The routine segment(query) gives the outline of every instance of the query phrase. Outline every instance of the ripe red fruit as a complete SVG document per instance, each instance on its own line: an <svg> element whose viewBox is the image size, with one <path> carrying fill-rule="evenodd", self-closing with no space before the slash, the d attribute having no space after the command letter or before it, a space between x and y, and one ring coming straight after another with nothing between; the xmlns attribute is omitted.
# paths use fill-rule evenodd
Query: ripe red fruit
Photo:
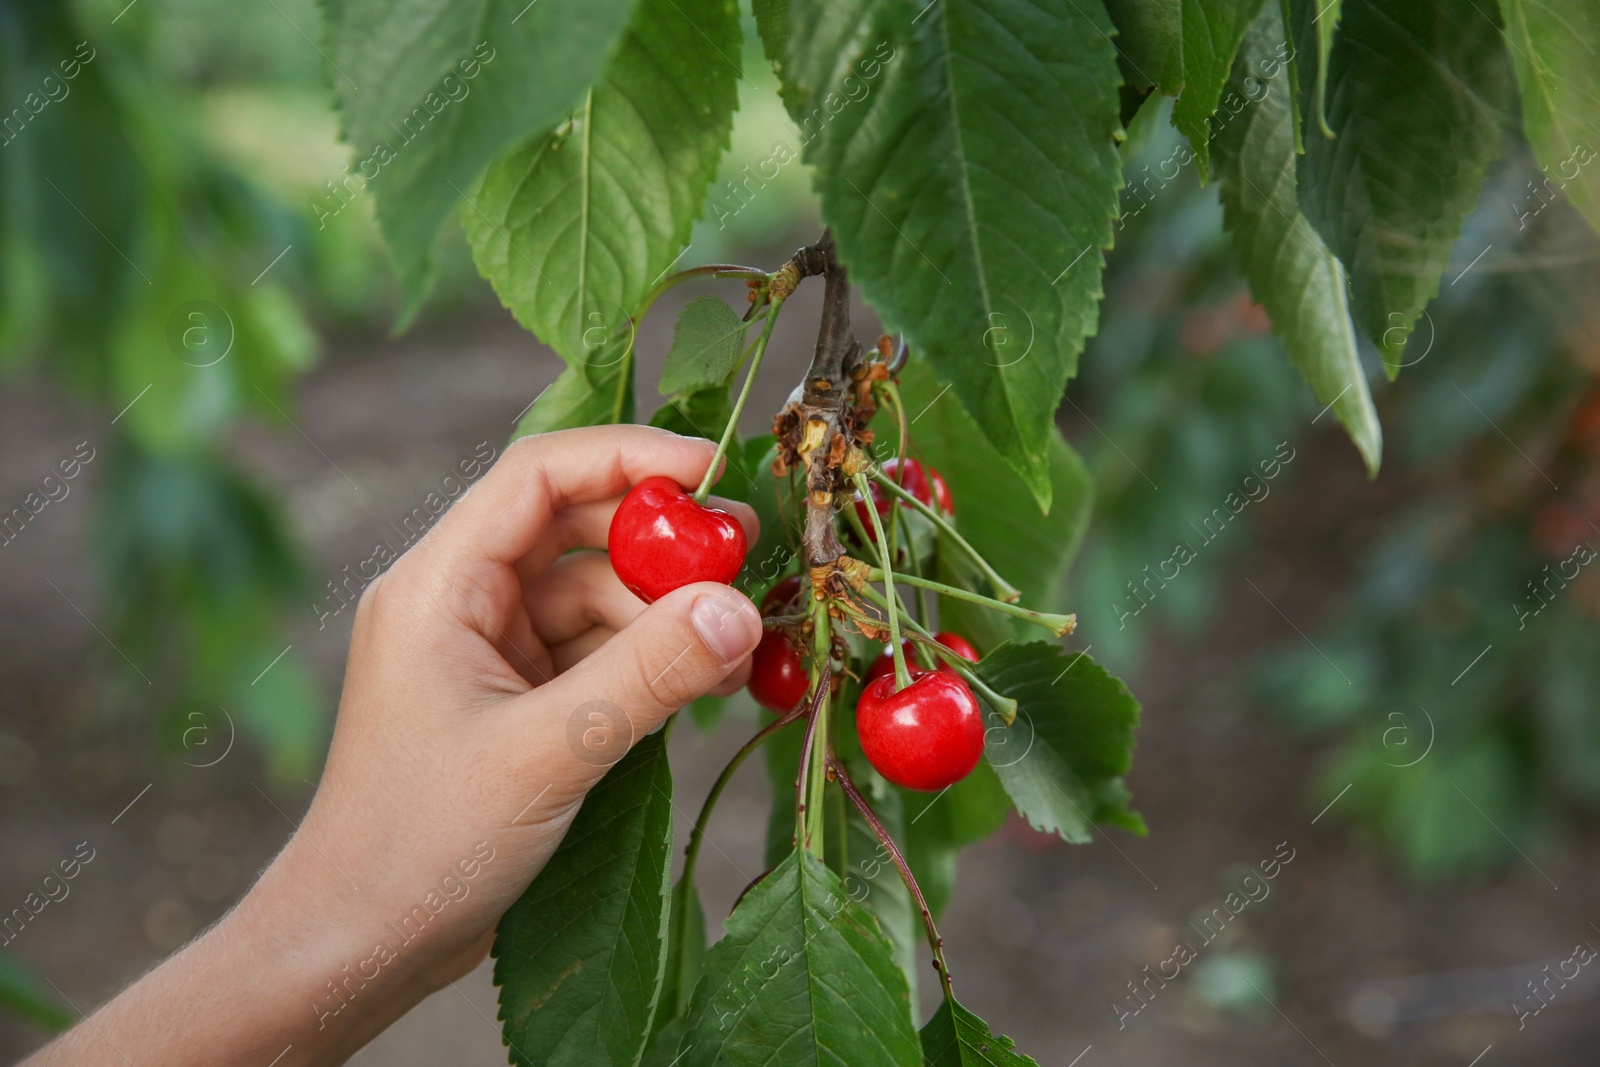
<svg viewBox="0 0 1600 1067"><path fill-rule="evenodd" d="M896 457L884 462L881 471L925 505L936 506L946 517L954 514L953 500L946 482L936 469L909 458L903 463ZM890 513L891 494L874 482L869 484L874 506L882 520L886 520ZM865 502L858 498L853 504L870 539L876 541Z"/></svg>
<svg viewBox="0 0 1600 1067"><path fill-rule="evenodd" d="M940 632L933 635L936 641L969 662L977 662L980 658L975 648L962 636L949 632ZM874 660L866 672L865 681L869 683L884 675L893 673L893 655L891 647L886 646L878 658ZM902 645L909 669L914 672L924 670L914 660L914 644L908 638ZM949 670L948 665L941 662L937 669Z"/></svg>
<svg viewBox="0 0 1600 1067"><path fill-rule="evenodd" d="M753 653L748 689L758 704L774 712L785 713L790 711L805 698L809 685L809 678L800 657L788 639L780 632L769 630L763 636Z"/></svg>
<svg viewBox="0 0 1600 1067"><path fill-rule="evenodd" d="M617 508L609 527L608 544L613 570L626 587L647 602L653 602L677 588L700 580L731 584L742 567L747 550L746 536L739 522L727 512L699 504L671 478L656 476L644 479L627 494Z"/></svg>
<svg viewBox="0 0 1600 1067"><path fill-rule="evenodd" d="M798 575L791 575L777 582L763 599L761 609L763 615L777 614L779 609L786 606L795 600L800 591L801 581Z"/></svg>
<svg viewBox="0 0 1600 1067"><path fill-rule="evenodd" d="M897 692L893 675L882 677L869 684L860 696L856 711L857 730L862 749L870 763L888 780L909 789L939 791L964 778L975 767L983 752L984 732L979 704L964 680L952 672L936 670L920 672L907 687Z"/></svg>

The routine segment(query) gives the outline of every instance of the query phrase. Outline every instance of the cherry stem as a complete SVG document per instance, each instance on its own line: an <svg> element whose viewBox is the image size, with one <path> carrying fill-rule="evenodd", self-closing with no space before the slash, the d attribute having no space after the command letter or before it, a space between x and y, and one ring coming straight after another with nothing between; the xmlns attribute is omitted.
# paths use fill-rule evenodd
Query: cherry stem
<svg viewBox="0 0 1600 1067"><path fill-rule="evenodd" d="M892 551L889 546L885 530L871 493L868 481L862 473L858 472L851 477L866 504L865 509L874 530L885 583L891 588L894 578L891 562ZM886 609L894 667L896 691L904 689L911 684L911 677L906 666L901 640L896 599L891 597L887 601Z"/></svg>
<svg viewBox="0 0 1600 1067"><path fill-rule="evenodd" d="M807 720L796 775L796 844L801 847L811 848L812 833L821 833L820 817L814 826L810 814L813 807L820 809L820 788L813 780L821 775L815 772L813 753L820 720L825 718L832 678L831 659L827 653L831 637L826 635L827 618L825 602L814 602L812 616L817 623L814 664L821 664L813 680L814 689L807 704ZM820 847L811 850L816 854L821 855Z"/></svg>
<svg viewBox="0 0 1600 1067"><path fill-rule="evenodd" d="M895 483L903 489L909 440L909 426L904 408L897 389L893 381L883 383L884 394L894 404L898 432L897 465ZM898 521L900 517L899 508L891 508L889 526L891 533L891 551L898 549ZM918 570L913 560L911 569Z"/></svg>
<svg viewBox="0 0 1600 1067"><path fill-rule="evenodd" d="M704 504L719 473L719 468L736 432L739 419L749 396L783 302L783 298L775 298L771 302L764 326L756 345L745 379L714 454L700 484L692 495L696 503Z"/></svg>
<svg viewBox="0 0 1600 1067"><path fill-rule="evenodd" d="M893 405L895 411L898 434L896 485L902 489L909 444L909 425L903 400L896 384L892 380L882 384L884 394ZM906 548L909 566L913 573L922 573L913 537L907 535ZM928 615L925 590L917 588L915 597L918 621L924 621ZM891 530L895 529L895 524L899 517L899 509L891 509ZM897 358L905 354L905 346L902 338Z"/></svg>
<svg viewBox="0 0 1600 1067"><path fill-rule="evenodd" d="M845 794L871 828L884 848L888 852L919 911L934 960L935 968L940 975L942 991L946 999L954 1000L948 965L943 952L943 941L938 932L926 900L904 856L881 821L850 778L843 764L830 749L827 765Z"/></svg>
<svg viewBox="0 0 1600 1067"><path fill-rule="evenodd" d="M1018 707L1017 701L994 690L973 670L970 662L939 642L925 627L907 620L918 647L932 652L937 657L943 660L968 682L970 686L984 696L1000 715L1005 724L1009 727L1014 722ZM861 590L875 604L884 605L887 599L869 586Z"/></svg>
<svg viewBox="0 0 1600 1067"><path fill-rule="evenodd" d="M828 672L822 675L819 685L820 698L814 715L813 746L807 768L808 779L806 839L819 857L824 856L824 819L825 755L828 749L832 692L831 657L831 622L826 601L813 601L815 614L813 660L828 665ZM822 743L815 743L818 735Z"/></svg>
<svg viewBox="0 0 1600 1067"><path fill-rule="evenodd" d="M669 276L656 285L646 297L646 306L667 290L678 284L699 277L739 277L751 280L767 281L771 277L770 273L759 268L733 264L711 264L686 269Z"/></svg>
<svg viewBox="0 0 1600 1067"><path fill-rule="evenodd" d="M879 568L868 568L866 577L870 581L896 580L914 586L919 586L939 594L985 607L1039 626L1046 629L1058 638L1071 633L1076 627L1076 614L1058 614L1038 612L962 589L917 576L888 574Z"/></svg>
<svg viewBox="0 0 1600 1067"><path fill-rule="evenodd" d="M796 721L804 715L808 705L803 701L751 737L732 757L712 786L703 804L689 837L681 880L692 881L699 851L711 813L733 776L748 756L780 729Z"/></svg>
<svg viewBox="0 0 1600 1067"><path fill-rule="evenodd" d="M974 546L964 538L948 519L935 508L926 504L879 470L874 470L872 476L875 481L889 489L891 493L933 522L940 532L946 535L977 565L1003 602L1014 603L1020 599L1021 593L997 572Z"/></svg>

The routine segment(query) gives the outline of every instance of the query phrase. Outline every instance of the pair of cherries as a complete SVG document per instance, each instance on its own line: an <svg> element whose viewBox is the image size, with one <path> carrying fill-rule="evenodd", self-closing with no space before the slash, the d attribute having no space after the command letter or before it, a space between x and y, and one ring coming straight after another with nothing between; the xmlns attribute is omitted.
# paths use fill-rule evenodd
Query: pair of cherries
<svg viewBox="0 0 1600 1067"><path fill-rule="evenodd" d="M984 733L979 706L965 680L945 665L933 670L915 664L910 640L903 647L912 681L906 688L896 690L892 649L886 649L868 669L856 710L857 735L868 761L888 780L911 789L937 791L955 783L972 771L983 753ZM760 705L780 714L788 712L807 697L810 679L799 654L782 632L767 631L753 654L749 690ZM783 579L762 602L764 615L793 606L801 586L797 576ZM976 662L979 654L967 640L955 633L936 633L935 640L965 660Z"/></svg>

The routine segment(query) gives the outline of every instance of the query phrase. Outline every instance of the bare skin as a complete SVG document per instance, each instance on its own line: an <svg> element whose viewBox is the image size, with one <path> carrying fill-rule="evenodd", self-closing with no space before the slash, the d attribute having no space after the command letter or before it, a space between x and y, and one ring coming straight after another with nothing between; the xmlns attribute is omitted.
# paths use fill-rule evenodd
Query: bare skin
<svg viewBox="0 0 1600 1067"><path fill-rule="evenodd" d="M616 580L603 549L612 512L628 487L654 474L694 487L711 461L711 444L644 427L622 426L564 431L520 440L426 537L365 590L356 615L345 682L327 765L305 820L246 896L220 922L23 1064L86 1067L340 1064L422 999L473 969L486 956L497 920L550 859L589 790L629 745L700 694L732 692L744 683L762 625L750 600L725 585L691 584L646 607ZM716 501L739 518L754 543L756 519L747 506Z"/></svg>

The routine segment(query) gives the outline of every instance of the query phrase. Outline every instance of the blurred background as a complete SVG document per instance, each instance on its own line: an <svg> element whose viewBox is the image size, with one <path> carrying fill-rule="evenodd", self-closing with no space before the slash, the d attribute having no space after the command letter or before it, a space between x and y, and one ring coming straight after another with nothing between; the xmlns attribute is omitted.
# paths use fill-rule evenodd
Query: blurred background
<svg viewBox="0 0 1600 1067"><path fill-rule="evenodd" d="M1093 469L1099 497L1089 539L1069 579L1082 640L1145 704L1131 786L1151 831L1072 848L1016 823L966 853L944 930L963 999L1043 1064L1590 1064L1600 969L1585 966L1600 943L1600 643L1600 388L1600 243L1562 199L1548 199L1514 130L1395 384L1376 387L1387 440L1382 475L1369 483L1355 451L1290 368L1232 266L1214 192L1173 162L1177 139L1158 100L1139 113L1124 149L1129 175L1162 175L1126 196L1099 328L1061 410L1062 427ZM352 614L343 607L371 576L375 549L414 541L460 464L502 450L517 418L561 366L499 307L454 231L443 237L441 283L416 325L394 337L399 295L330 104L319 14L311 0L0 3L0 803L0 963L0 1058L20 1057L225 912L280 846L310 799L331 726ZM732 260L772 268L819 229L804 165L795 160L764 184L716 185L685 264ZM428 1001L354 1062L408 1065L504 1063L487 970ZM747 770L713 819L702 875L713 920L761 867L767 785ZM753 48L726 179L800 143ZM759 428L807 365L817 293L804 288L778 330L746 427ZM673 737L682 789L699 796L746 731L740 721ZM640 382L658 371L685 288L674 289L639 330ZM1278 873L1246 898L1243 877L1266 862ZM1171 978L1176 944L1197 949Z"/></svg>

